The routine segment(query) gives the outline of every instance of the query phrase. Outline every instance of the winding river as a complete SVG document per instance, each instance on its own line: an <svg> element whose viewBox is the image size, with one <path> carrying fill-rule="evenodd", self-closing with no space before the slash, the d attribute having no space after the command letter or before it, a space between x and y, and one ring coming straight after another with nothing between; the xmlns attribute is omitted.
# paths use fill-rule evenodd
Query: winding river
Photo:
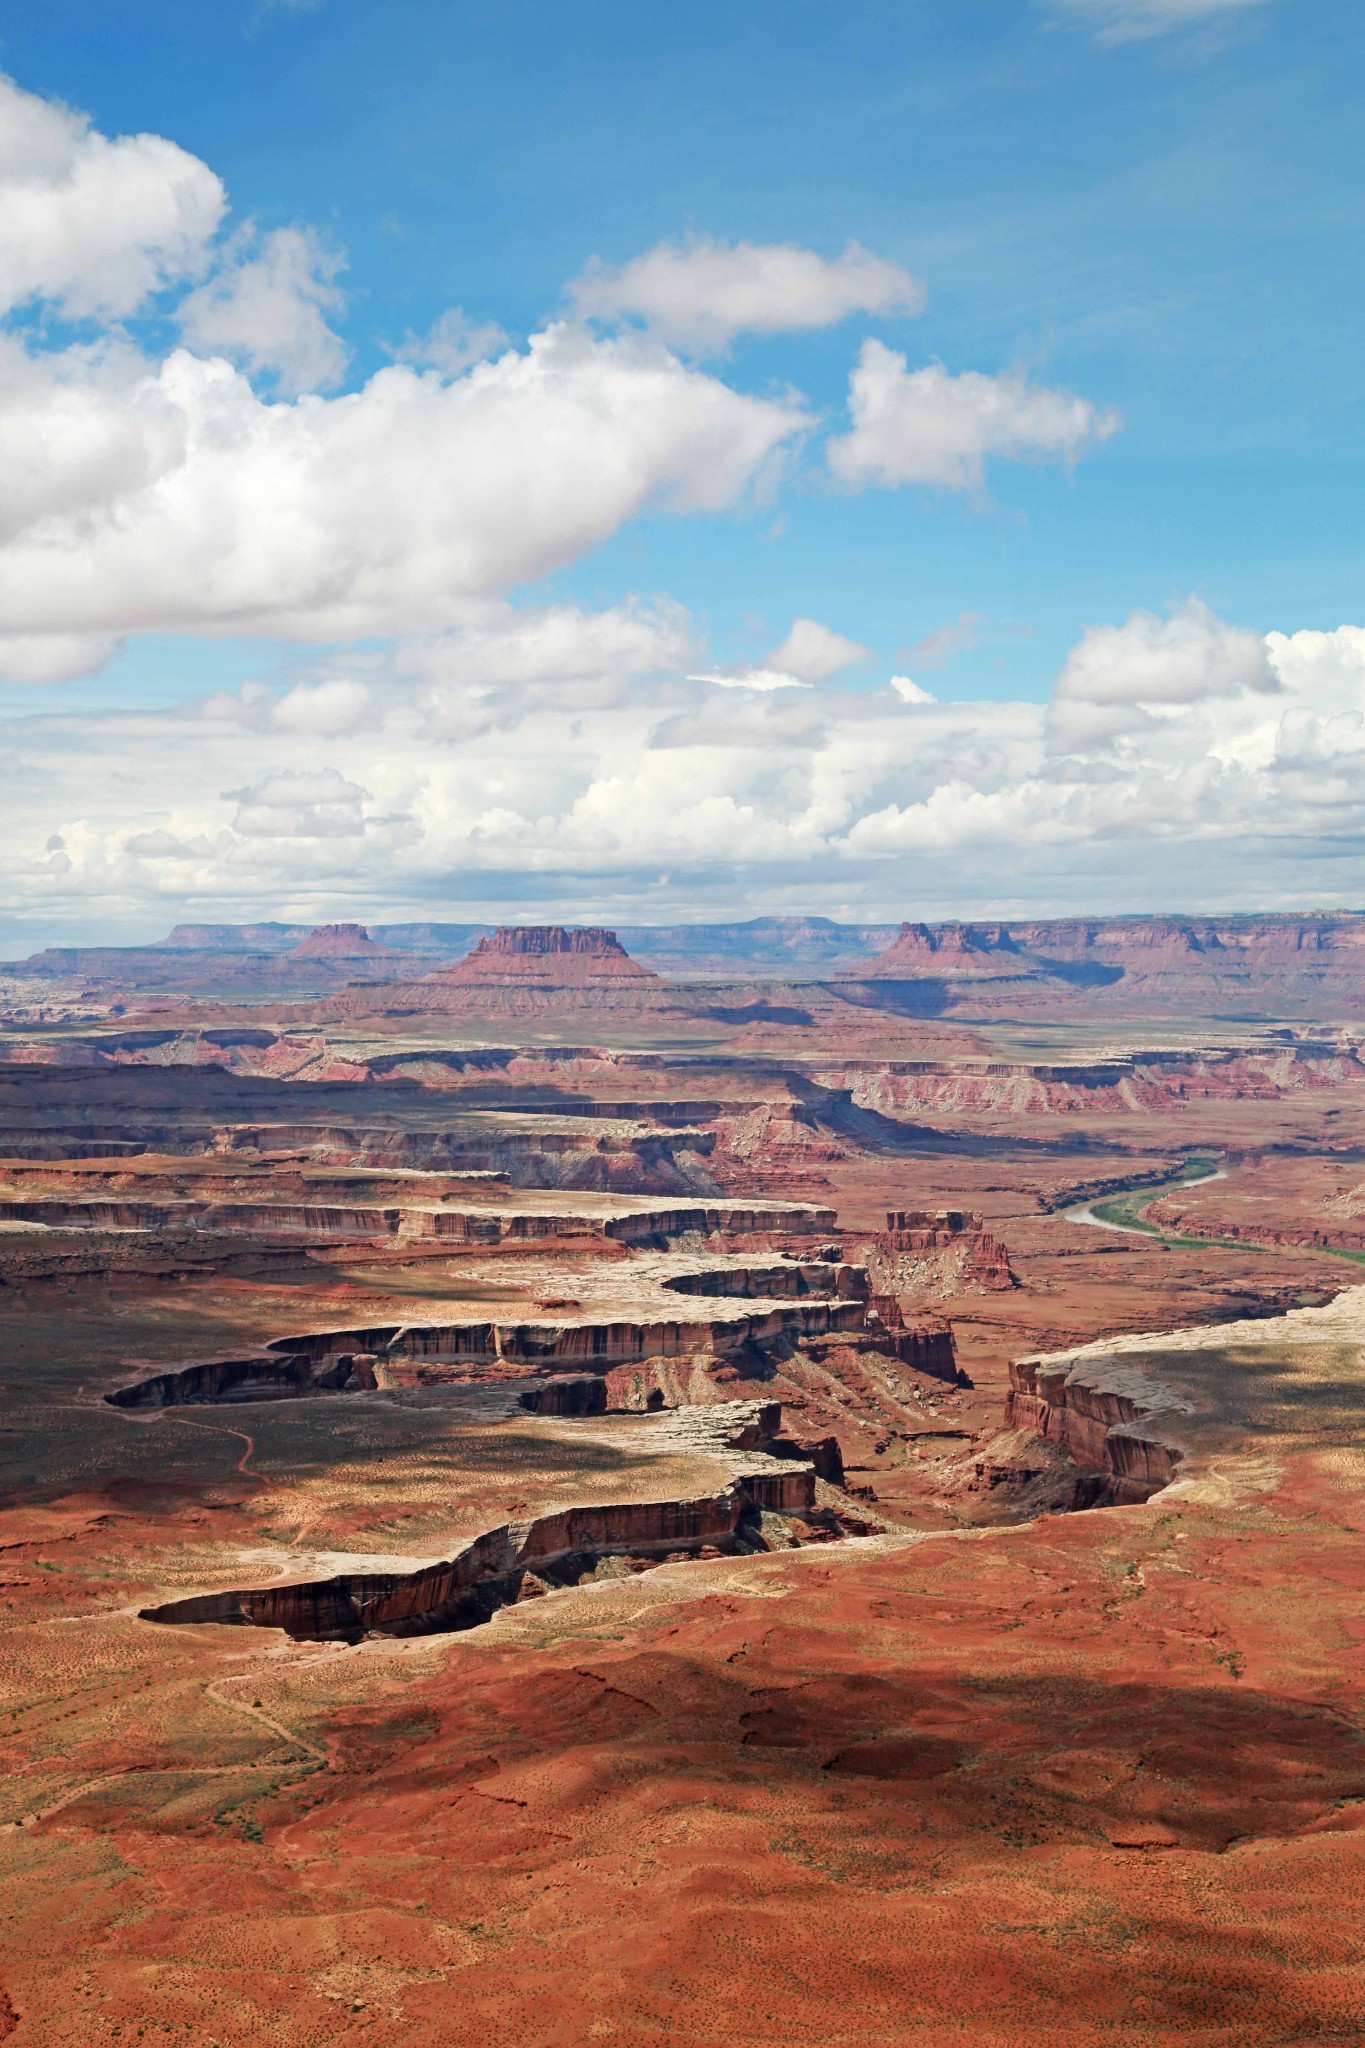
<svg viewBox="0 0 1365 2048"><path fill-rule="evenodd" d="M1152 1227L1146 1228L1115 1222L1094 1213L1094 1201L1113 1200L1114 1196L1100 1196L1087 1203L1069 1208L1062 1212L1065 1220L1109 1231L1146 1237L1160 1237L1166 1234ZM1225 1169L1215 1168L1205 1173L1178 1179L1143 1190L1115 1190L1115 1196L1120 1193L1143 1194L1145 1205L1165 1195L1189 1189L1228 1177Z"/></svg>

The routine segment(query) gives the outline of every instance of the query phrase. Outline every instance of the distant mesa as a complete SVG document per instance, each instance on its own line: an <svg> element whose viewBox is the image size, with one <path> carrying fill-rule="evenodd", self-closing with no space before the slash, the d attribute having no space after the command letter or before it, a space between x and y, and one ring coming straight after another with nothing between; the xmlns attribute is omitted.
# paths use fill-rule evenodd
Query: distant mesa
<svg viewBox="0 0 1365 2048"><path fill-rule="evenodd" d="M308 936L309 926L268 922L251 924L176 924L166 938L154 942L154 948L144 950L187 952L261 952L278 954L290 950Z"/></svg>
<svg viewBox="0 0 1365 2048"><path fill-rule="evenodd" d="M613 932L600 928L567 928L560 926L504 926L482 939L466 958L433 978L449 984L533 988L631 984L658 985L662 978L630 957Z"/></svg>
<svg viewBox="0 0 1365 2048"><path fill-rule="evenodd" d="M286 956L294 960L325 958L339 959L391 958L387 949L378 945L362 925L354 923L340 923L314 927Z"/></svg>
<svg viewBox="0 0 1365 2048"><path fill-rule="evenodd" d="M1015 941L1005 926L952 923L934 926L922 923L904 922L893 945L856 971L854 978L900 980L931 978L1015 978L1036 973L1036 969L1021 954Z"/></svg>

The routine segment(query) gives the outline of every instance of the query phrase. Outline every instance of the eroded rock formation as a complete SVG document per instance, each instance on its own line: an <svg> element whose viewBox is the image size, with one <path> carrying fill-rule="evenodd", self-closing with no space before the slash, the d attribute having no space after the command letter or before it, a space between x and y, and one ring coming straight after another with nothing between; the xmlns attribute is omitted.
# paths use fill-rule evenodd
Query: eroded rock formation
<svg viewBox="0 0 1365 2048"><path fill-rule="evenodd" d="M711 1419L701 1441L761 1454L754 1466L714 1493L681 1500L634 1501L571 1507L491 1529L460 1546L451 1556L411 1566L343 1571L323 1577L195 1595L144 1608L142 1619L169 1624L211 1623L282 1628L295 1639L357 1641L366 1635L406 1636L466 1629L485 1621L503 1605L611 1572L613 1560L638 1569L699 1554L767 1549L763 1516L797 1517L817 1541L840 1534L837 1519L816 1507L816 1472L795 1443L776 1436L781 1408L770 1404L741 1404ZM831 1467L829 1447L820 1446L821 1461Z"/></svg>
<svg viewBox="0 0 1365 2048"><path fill-rule="evenodd" d="M899 1210L887 1212L887 1231L858 1239L857 1252L877 1292L946 1300L964 1292L1005 1291L1017 1285L1004 1245L985 1229L980 1214L958 1210Z"/></svg>
<svg viewBox="0 0 1365 2048"><path fill-rule="evenodd" d="M438 981L454 987L496 988L503 986L570 988L627 982L658 985L659 976L630 957L613 932L602 928L568 928L557 926L505 926L481 939L465 960L439 974Z"/></svg>
<svg viewBox="0 0 1365 2048"><path fill-rule="evenodd" d="M370 959L392 960L395 956L374 941L364 926L354 923L337 923L315 927L289 951L286 957L292 960L323 958L344 960L348 962Z"/></svg>
<svg viewBox="0 0 1365 2048"><path fill-rule="evenodd" d="M1046 1441L1062 1446L1084 1475L1072 1504L1084 1507L1140 1503L1170 1483L1185 1453L1172 1419L1189 1411L1189 1402L1120 1358L1089 1357L1081 1359L1066 1356L1023 1358L1011 1364L1005 1426L1030 1429Z"/></svg>

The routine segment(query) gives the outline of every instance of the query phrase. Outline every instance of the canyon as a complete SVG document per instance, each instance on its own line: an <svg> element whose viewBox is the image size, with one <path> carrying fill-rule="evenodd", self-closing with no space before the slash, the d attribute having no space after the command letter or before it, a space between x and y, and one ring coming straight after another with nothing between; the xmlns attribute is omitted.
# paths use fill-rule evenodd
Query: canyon
<svg viewBox="0 0 1365 2048"><path fill-rule="evenodd" d="M580 2048L578 2044L894 2048L1286 2044L1365 2034L1362 1395L1365 1390L1365 916L1335 914L859 926L802 918L614 933L598 926L190 926L150 948L57 949L11 965L0 987L0 2041L101 2047L136 2040Z"/></svg>

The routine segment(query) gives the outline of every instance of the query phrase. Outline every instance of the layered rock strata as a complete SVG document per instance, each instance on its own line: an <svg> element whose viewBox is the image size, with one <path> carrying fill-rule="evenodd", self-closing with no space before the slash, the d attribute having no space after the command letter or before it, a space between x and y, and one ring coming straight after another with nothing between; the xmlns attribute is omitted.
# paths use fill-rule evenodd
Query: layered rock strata
<svg viewBox="0 0 1365 2048"><path fill-rule="evenodd" d="M1065 1355L1023 1358L1011 1363L1005 1422L1007 1429L1025 1428L1065 1450L1082 1472L1073 1505L1087 1507L1142 1503L1171 1482L1186 1449L1170 1418L1190 1411L1190 1403L1140 1370L1116 1357L1092 1356L1079 1359Z"/></svg>
<svg viewBox="0 0 1365 2048"><path fill-rule="evenodd" d="M511 1323L484 1321L403 1325L389 1324L309 1333L273 1340L262 1352L223 1360L195 1361L151 1374L104 1397L114 1406L137 1409L229 1400L292 1398L315 1393L358 1392L459 1379L468 1373L507 1377L507 1367L606 1373L623 1363L700 1356L719 1358L863 1327L864 1302L854 1298L764 1305L706 1319L638 1322L621 1319Z"/></svg>
<svg viewBox="0 0 1365 2048"><path fill-rule="evenodd" d="M820 1336L862 1328L865 1313L862 1301L851 1299L772 1304L691 1320L647 1320L615 1319L505 1323L492 1321L430 1323L314 1332L279 1339L266 1348L311 1357L376 1350L392 1365L400 1360L540 1363L549 1360L609 1366L633 1360L702 1352L725 1354L750 1344L760 1347L779 1338Z"/></svg>
<svg viewBox="0 0 1365 2048"><path fill-rule="evenodd" d="M485 1531L445 1558L339 1571L325 1577L193 1595L140 1610L142 1619L163 1623L280 1627L297 1640L357 1642L367 1635L406 1636L467 1629L487 1620L502 1606L598 1575L614 1559L636 1569L691 1556L767 1548L761 1525L765 1514L807 1520L809 1535L825 1539L840 1534L837 1520L816 1506L814 1468L775 1435L781 1408L768 1404L740 1404L701 1420L692 1432L703 1451L750 1449L758 1461L715 1493L687 1499L576 1506ZM771 1444L786 1455L766 1455Z"/></svg>
<svg viewBox="0 0 1365 2048"><path fill-rule="evenodd" d="M631 958L612 931L601 928L527 927L501 927L480 941L464 960L432 977L447 987L498 988L576 988L627 983L660 986L660 977Z"/></svg>
<svg viewBox="0 0 1365 2048"><path fill-rule="evenodd" d="M898 1210L887 1212L887 1231L859 1240L858 1255L867 1268L875 1287L886 1293L929 1294L941 1299L961 1292L1006 1291L1017 1285L1003 1244L985 1230L981 1215L963 1210L921 1211Z"/></svg>
<svg viewBox="0 0 1365 2048"><path fill-rule="evenodd" d="M0 1221L25 1222L67 1230L174 1230L363 1241L442 1242L487 1246L504 1243L525 1244L564 1238L598 1237L637 1248L663 1247L680 1238L705 1238L723 1234L798 1234L829 1229L834 1212L816 1207L743 1204L659 1205L617 1215L466 1206L449 1201L408 1205L274 1201L224 1201L103 1196L84 1199L49 1197L0 1201ZM778 1268L774 1293L809 1291L782 1277L788 1269Z"/></svg>
<svg viewBox="0 0 1365 2048"><path fill-rule="evenodd" d="M958 1366L951 1326L939 1317L925 1317L908 1324L897 1296L873 1293L868 1297L864 1331L872 1346L923 1374L968 1389L973 1382Z"/></svg>

